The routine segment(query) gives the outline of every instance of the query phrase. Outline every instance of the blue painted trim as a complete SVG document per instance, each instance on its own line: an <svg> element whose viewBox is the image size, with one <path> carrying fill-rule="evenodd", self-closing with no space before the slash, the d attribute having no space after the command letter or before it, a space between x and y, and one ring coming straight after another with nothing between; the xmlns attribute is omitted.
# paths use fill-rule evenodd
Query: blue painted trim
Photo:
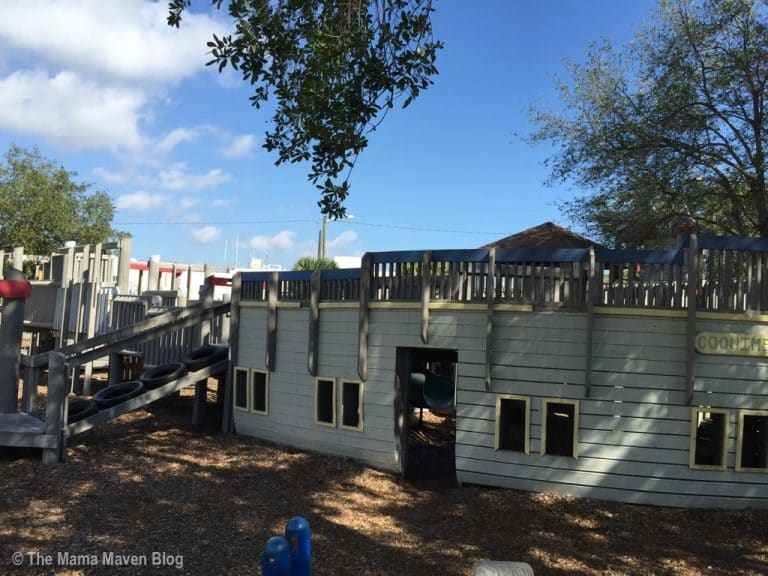
<svg viewBox="0 0 768 576"><path fill-rule="evenodd" d="M582 249L518 248L520 249L497 249L496 254L496 262L530 262L535 261L558 262L582 262L588 259L588 249ZM432 262L468 262L487 263L489 259L489 249L483 248L481 249L447 250L432 250ZM370 253L372 264L389 263L421 262L425 251L392 251Z"/></svg>
<svg viewBox="0 0 768 576"><path fill-rule="evenodd" d="M548 262L583 262L588 260L589 256L589 249L561 249L539 248L519 248L517 249L497 249L496 254L496 262L537 262L541 261Z"/></svg>
<svg viewBox="0 0 768 576"><path fill-rule="evenodd" d="M684 263L684 252L681 250L662 251L646 250L621 250L600 248L596 248L596 261L604 263L628 263L651 264L661 264L678 265Z"/></svg>
<svg viewBox="0 0 768 576"><path fill-rule="evenodd" d="M433 262L488 262L489 254L489 250L484 248L482 249L445 250L433 250L431 258Z"/></svg>
<svg viewBox="0 0 768 576"><path fill-rule="evenodd" d="M299 270L295 271L283 271L279 272L278 277L280 281L310 281L313 271L307 270Z"/></svg>
<svg viewBox="0 0 768 576"><path fill-rule="evenodd" d="M768 252L768 238L751 238L727 236L717 236L703 235L698 237L698 244L700 249L716 249L739 250L759 252Z"/></svg>
<svg viewBox="0 0 768 576"><path fill-rule="evenodd" d="M321 280L352 280L360 278L360 269L343 269L339 270L325 270L321 271ZM313 271L279 271L278 275L279 281L310 281ZM241 272L241 278L242 282L266 282L270 280L273 272L259 271L257 272Z"/></svg>
<svg viewBox="0 0 768 576"><path fill-rule="evenodd" d="M371 264L390 263L420 262L425 251L421 250L419 251L394 251L370 253Z"/></svg>
<svg viewBox="0 0 768 576"><path fill-rule="evenodd" d="M271 276L272 272L241 272L241 282L262 282L269 281Z"/></svg>
<svg viewBox="0 0 768 576"><path fill-rule="evenodd" d="M357 269L335 269L323 270L321 273L321 280L360 280L361 271L358 267Z"/></svg>

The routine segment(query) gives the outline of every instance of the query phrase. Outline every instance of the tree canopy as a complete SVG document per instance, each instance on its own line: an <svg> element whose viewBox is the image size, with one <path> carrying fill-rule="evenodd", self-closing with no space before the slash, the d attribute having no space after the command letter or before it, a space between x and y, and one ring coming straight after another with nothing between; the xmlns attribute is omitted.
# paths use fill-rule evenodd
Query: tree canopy
<svg viewBox="0 0 768 576"><path fill-rule="evenodd" d="M322 197L318 203L323 213L337 219L345 214L344 202L349 192L349 176L358 156L368 143L368 137L398 100L405 107L432 83L431 79L437 72L435 65L436 53L443 45L432 38L432 0L229 0L226 7L236 26L232 34L213 38L208 44L212 58L208 63L222 71L227 65L241 72L243 80L253 86L252 105L259 107L274 96L277 105L263 146L277 153L277 164L309 161L311 167L308 178L320 190ZM170 0L168 24L179 27L184 12L191 4L191 0ZM224 0L211 0L220 9Z"/></svg>
<svg viewBox="0 0 768 576"><path fill-rule="evenodd" d="M606 41L591 45L582 64L570 64L571 81L557 83L565 112L555 113L540 108L530 111L535 127L531 140L555 145L556 152L549 158L550 182L571 182L586 193L562 205L568 215L602 240L637 246L663 244L675 231L700 230L724 234L768 236L768 190L766 186L766 130L765 103L768 78L768 26L765 0L661 0L651 23L638 31L633 41L619 50Z"/></svg>
<svg viewBox="0 0 768 576"><path fill-rule="evenodd" d="M293 270L318 270L337 269L338 267L337 263L333 260L328 258L322 258L302 257L293 265Z"/></svg>
<svg viewBox="0 0 768 576"><path fill-rule="evenodd" d="M76 173L68 171L56 162L43 157L38 149L28 150L12 144L4 157L4 161L0 166L0 247L23 246L27 254L46 255L61 247L64 242L73 240L80 244L103 242L116 234L111 225L115 209L110 196L102 191L91 191L91 185L75 181Z"/></svg>

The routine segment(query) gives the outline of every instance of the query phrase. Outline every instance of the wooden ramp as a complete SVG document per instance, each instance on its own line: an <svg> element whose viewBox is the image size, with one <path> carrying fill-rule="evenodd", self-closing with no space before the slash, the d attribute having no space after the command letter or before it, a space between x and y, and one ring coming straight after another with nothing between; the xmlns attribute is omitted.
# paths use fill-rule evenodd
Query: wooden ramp
<svg viewBox="0 0 768 576"><path fill-rule="evenodd" d="M43 448L43 462L52 463L66 460L67 439L126 413L139 409L159 399L188 386L195 385L195 396L192 419L195 426L203 422L206 397L207 379L213 375L224 374L224 426L226 430L232 415L227 413L230 381L228 358L191 372L179 378L68 425L68 394L72 389L71 374L77 374L83 365L110 358L110 367L125 350L142 344L170 338L181 331L192 329L187 352L210 341L212 321L223 321L230 309L230 302L212 302L210 289L204 296L202 303L188 308L169 311L129 326L49 352L33 356L21 356L21 363L24 368L24 387L22 397L22 412L0 414L0 446L29 447ZM44 371L47 371L47 399L44 419L32 416L36 403L36 390Z"/></svg>
<svg viewBox="0 0 768 576"><path fill-rule="evenodd" d="M64 460L64 451L67 439L127 413L140 409L157 400L199 382L206 382L209 377L228 372L229 360L225 359L193 372L189 372L183 377L143 393L124 402L98 412L77 422L63 426L61 430L62 445L59 459ZM0 446L24 447L56 449L60 437L55 433L46 433L46 421L25 413L0 414ZM193 421L198 422L202 421L204 396L200 399L196 393L194 408Z"/></svg>
<svg viewBox="0 0 768 576"><path fill-rule="evenodd" d="M141 394L107 409L101 410L95 414L77 422L64 426L63 433L65 438L69 438L124 414L141 408L161 398L206 379L211 376L224 373L228 370L229 360L225 359L194 372L189 372L183 377ZM194 407L199 410L197 400Z"/></svg>

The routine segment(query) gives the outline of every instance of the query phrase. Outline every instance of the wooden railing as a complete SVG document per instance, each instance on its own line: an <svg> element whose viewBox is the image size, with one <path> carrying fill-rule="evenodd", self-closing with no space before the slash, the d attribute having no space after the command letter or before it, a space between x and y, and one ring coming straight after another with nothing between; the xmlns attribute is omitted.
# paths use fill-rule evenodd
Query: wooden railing
<svg viewBox="0 0 768 576"><path fill-rule="evenodd" d="M187 308L168 311L123 328L61 348L55 351L70 372L78 378L80 371L80 367L100 358L111 357L111 362L116 362L116 356L125 350L161 341L180 337L186 331L193 336L187 338L184 350L188 351L193 347L199 345L208 340L212 324L230 312L230 302L216 302L195 305ZM48 367L51 351L42 354L21 357L21 364L24 369L24 388L22 402L22 411L32 412L36 404L37 384L43 371ZM73 389L72 384L64 393ZM84 393L89 394L91 390L85 389ZM49 388L49 395L53 392Z"/></svg>
<svg viewBox="0 0 768 576"><path fill-rule="evenodd" d="M681 241L679 249L669 251L594 249L498 249L377 252L365 255L362 270L368 270L369 302L415 302L423 300L426 290L429 301L484 303L488 302L582 309L589 305L632 308L684 310L688 308L688 278L694 281L697 310L734 312L768 311L768 239L739 238L702 236L696 239L696 263L692 267L687 240ZM277 286L277 301L309 302L312 272L257 272L243 274L241 300L268 301L271 283ZM359 299L361 269L320 272L320 300L354 301Z"/></svg>

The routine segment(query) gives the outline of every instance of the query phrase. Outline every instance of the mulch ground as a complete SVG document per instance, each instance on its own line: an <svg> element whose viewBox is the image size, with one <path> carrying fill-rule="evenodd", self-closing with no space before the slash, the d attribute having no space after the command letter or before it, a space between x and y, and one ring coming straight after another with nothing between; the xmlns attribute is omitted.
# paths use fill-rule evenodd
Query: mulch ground
<svg viewBox="0 0 768 576"><path fill-rule="evenodd" d="M190 429L191 399L186 395L128 415L71 439L66 464L43 466L35 450L0 449L0 573L37 574L135 574L260 575L260 556L266 538L283 532L286 521L296 514L306 517L312 529L313 575L470 575L472 563L481 559L526 561L540 574L768 574L768 510L731 511L678 509L638 506L474 486L458 487L453 481L419 473L408 481L348 460L298 451L242 437L223 437L217 431L215 413L208 428L197 431ZM430 443L429 426L439 432L443 419L429 419L416 438L414 459L424 462L430 452L418 453ZM115 558L130 555L147 566L118 566ZM13 552L23 553L23 567L13 568ZM111 567L103 565L110 554L114 554Z"/></svg>

